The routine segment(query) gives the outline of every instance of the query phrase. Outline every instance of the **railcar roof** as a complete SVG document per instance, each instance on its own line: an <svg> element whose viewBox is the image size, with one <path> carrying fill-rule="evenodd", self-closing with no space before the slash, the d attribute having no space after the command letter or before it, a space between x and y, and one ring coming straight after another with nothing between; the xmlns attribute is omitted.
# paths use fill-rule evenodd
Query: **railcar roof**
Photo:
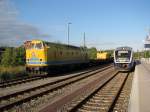
<svg viewBox="0 0 150 112"><path fill-rule="evenodd" d="M132 50L132 48L127 46L122 46L124 47L118 47L114 50Z"/></svg>

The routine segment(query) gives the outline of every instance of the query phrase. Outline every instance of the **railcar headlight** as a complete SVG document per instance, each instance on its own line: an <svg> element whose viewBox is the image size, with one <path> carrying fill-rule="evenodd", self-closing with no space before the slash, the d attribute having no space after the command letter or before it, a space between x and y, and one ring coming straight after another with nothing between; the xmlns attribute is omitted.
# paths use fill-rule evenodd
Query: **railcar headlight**
<svg viewBox="0 0 150 112"><path fill-rule="evenodd" d="M126 68L129 66L126 64L124 64L123 67Z"/></svg>

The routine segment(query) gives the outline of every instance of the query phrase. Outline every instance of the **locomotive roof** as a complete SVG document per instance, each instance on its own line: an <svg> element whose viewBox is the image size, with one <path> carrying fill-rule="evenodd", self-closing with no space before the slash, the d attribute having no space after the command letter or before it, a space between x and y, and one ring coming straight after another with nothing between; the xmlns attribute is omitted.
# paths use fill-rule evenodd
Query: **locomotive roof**
<svg viewBox="0 0 150 112"><path fill-rule="evenodd" d="M114 50L132 50L132 48L127 46L122 46L124 47L118 47Z"/></svg>
<svg viewBox="0 0 150 112"><path fill-rule="evenodd" d="M58 47L66 47L67 48L68 47L74 49L81 49L83 47L79 47L71 45L70 45L59 43L49 42L41 40L31 40L34 41L41 41L47 44L48 45L52 45Z"/></svg>

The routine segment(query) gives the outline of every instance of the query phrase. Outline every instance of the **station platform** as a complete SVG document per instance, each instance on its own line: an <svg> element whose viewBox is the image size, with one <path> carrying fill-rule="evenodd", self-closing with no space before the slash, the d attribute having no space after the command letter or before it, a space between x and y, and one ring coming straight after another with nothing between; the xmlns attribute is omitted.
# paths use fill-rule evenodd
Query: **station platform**
<svg viewBox="0 0 150 112"><path fill-rule="evenodd" d="M146 61L142 61L136 65L135 72L132 84L132 88L130 98L128 109L128 112L150 112L150 63L144 62Z"/></svg>

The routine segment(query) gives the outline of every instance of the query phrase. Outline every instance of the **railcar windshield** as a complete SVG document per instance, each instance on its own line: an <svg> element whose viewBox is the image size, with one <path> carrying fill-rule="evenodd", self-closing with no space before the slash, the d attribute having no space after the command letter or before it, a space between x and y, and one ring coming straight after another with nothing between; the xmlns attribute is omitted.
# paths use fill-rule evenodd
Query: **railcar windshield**
<svg viewBox="0 0 150 112"><path fill-rule="evenodd" d="M131 53L131 51L116 51L115 54L116 58L125 58L130 59Z"/></svg>

